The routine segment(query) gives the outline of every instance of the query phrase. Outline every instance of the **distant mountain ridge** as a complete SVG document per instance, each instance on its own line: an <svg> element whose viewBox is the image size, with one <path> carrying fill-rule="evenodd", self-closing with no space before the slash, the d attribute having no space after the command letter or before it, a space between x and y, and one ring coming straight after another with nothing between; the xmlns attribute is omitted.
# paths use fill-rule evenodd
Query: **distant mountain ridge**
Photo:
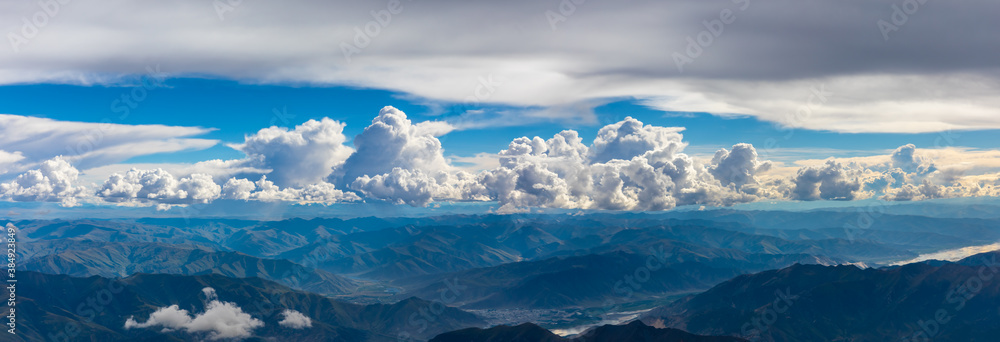
<svg viewBox="0 0 1000 342"><path fill-rule="evenodd" d="M990 252L970 257L954 263L928 262L881 269L861 269L851 266L795 265L787 268L736 277L700 294L691 296L645 314L643 321L654 326L672 327L696 333L750 337L764 341L823 341L842 340L864 341L932 338L936 341L992 341L1000 330L1000 261L1000 252Z"/></svg>
<svg viewBox="0 0 1000 342"><path fill-rule="evenodd" d="M848 228L862 217L859 213L828 211L800 213L719 210L702 212L640 213L599 213L584 215L459 215L423 218L299 219L263 222L220 219L181 219L17 221L23 243L21 267L51 273L124 277L137 273L219 274L231 277L261 277L294 287L363 303L384 303L412 298L437 299L445 281L462 283L464 293L447 304L464 308L495 310L482 312L492 324L524 322L517 315L525 315L542 326L555 328L586 326L603 320L605 315L646 310L739 279L740 275L789 266L796 263L828 265L852 263L874 265L909 259L926 252L977 243L1000 236L990 219L938 219L901 215L882 215L868 226ZM660 317L667 326L685 329L699 319L672 312ZM653 250L659 250L656 267L647 264ZM719 333L691 328L702 335ZM702 309L693 307L684 312L694 313ZM342 297L357 287L358 293Z"/></svg>
<svg viewBox="0 0 1000 342"><path fill-rule="evenodd" d="M17 339L26 341L71 340L117 341L134 340L201 340L205 337L181 331L162 331L158 329L124 329L126 318L131 317L143 322L158 308L174 305L197 313L206 309L202 289L210 286L221 300L232 302L254 318L262 321L263 326L253 330L253 339L260 338L302 341L327 341L336 340L366 342L397 341L401 334L419 339L427 339L442 332L486 324L478 317L467 312L414 298L391 304L360 305L341 302L320 295L296 291L276 283L257 278L234 279L218 275L185 276L164 274L139 274L118 280L94 276L85 278L22 271L18 273L19 299L24 321L19 321ZM312 319L312 326L305 329L288 329L278 323L283 309L295 310Z"/></svg>
<svg viewBox="0 0 1000 342"><path fill-rule="evenodd" d="M126 277L138 273L162 273L186 275L217 274L237 278L257 277L312 292L329 295L351 294L359 286L356 282L325 271L312 269L284 260L263 259L236 252L217 252L204 247L138 242L111 242L77 241L72 248L24 261L19 268L38 272L76 276Z"/></svg>
<svg viewBox="0 0 1000 342"><path fill-rule="evenodd" d="M605 325L591 329L575 338L564 338L534 324L526 323L516 326L497 326L486 329L472 328L445 333L435 337L429 342L746 342L747 340L733 337L715 336L699 336L675 329L660 329L648 326L637 320L624 325Z"/></svg>
<svg viewBox="0 0 1000 342"><path fill-rule="evenodd" d="M580 216L556 215L456 215L420 218L294 219L261 222L225 219L180 219L15 221L27 240L49 241L70 239L115 242L153 242L204 246L220 251L236 251L262 258L286 259L310 267L319 267L334 273L348 273L368 278L388 280L434 273L454 272L463 269L494 266L512 261L545 258L610 245L640 241L647 238L668 239L692 243L705 247L735 249L750 253L805 254L870 263L909 259L926 252L1000 241L1000 233L992 229L1000 219L953 219L881 214L874 221L871 213L834 211L784 212L709 210L649 214L641 213L591 214ZM27 244L25 251L28 258L48 252ZM613 236L621 232L631 234L633 241ZM635 231L646 231L646 236L635 235ZM426 263L426 259L436 259L441 262ZM478 261L474 256L490 255Z"/></svg>
<svg viewBox="0 0 1000 342"><path fill-rule="evenodd" d="M786 266L798 261L824 262L811 256L754 255L728 250L701 249L699 255L689 249L665 248L658 251L661 255L637 254L621 251L511 263L485 268L468 270L437 276L430 276L401 280L400 283L427 284L404 295L425 298L435 298L441 279L461 279L464 286L469 287L457 303L469 308L545 308L590 307L600 306L610 300L637 300L681 294L704 290L718 283L744 273L748 269L756 271ZM640 278L637 282L629 279Z"/></svg>

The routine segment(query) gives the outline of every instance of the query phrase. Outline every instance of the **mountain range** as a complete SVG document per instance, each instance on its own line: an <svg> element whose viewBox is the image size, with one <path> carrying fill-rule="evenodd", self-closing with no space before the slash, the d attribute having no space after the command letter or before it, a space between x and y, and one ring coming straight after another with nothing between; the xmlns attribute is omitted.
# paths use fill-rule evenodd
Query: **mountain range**
<svg viewBox="0 0 1000 342"><path fill-rule="evenodd" d="M642 320L653 326L679 328L693 333L739 336L762 341L837 341L922 340L928 338L937 341L992 341L1000 331L1000 274L999 251L969 257L956 262L926 262L879 269L863 269L853 266L796 265L786 268L735 277L708 290L646 313Z"/></svg>
<svg viewBox="0 0 1000 342"><path fill-rule="evenodd" d="M260 320L263 324L251 332L257 338L310 341L395 341L402 335L424 340L446 331L485 324L478 316L467 312L415 298L406 299L393 304L360 305L338 301L321 295L297 291L282 285L258 278L232 278L219 275L188 276L165 274L136 274L122 279L112 279L95 276L85 278L20 271L18 275L20 317L17 338L28 341L61 340L125 341L130 340L191 340L209 337L206 333L195 333L179 330L126 328L127 317L143 323L158 309L173 306L193 313L206 311L207 304L203 289L210 288L220 300L231 303L251 318ZM284 309L296 310L312 320L311 326L303 329L291 329L279 324Z"/></svg>
<svg viewBox="0 0 1000 342"><path fill-rule="evenodd" d="M604 325L590 330L574 338L563 338L531 323L526 323L516 326L497 326L486 329L472 328L441 334L430 340L430 342L655 342L746 342L747 340L733 337L715 336L699 336L675 329L660 329L648 326L639 321L635 321L624 325Z"/></svg>
<svg viewBox="0 0 1000 342"><path fill-rule="evenodd" d="M298 219L259 221L216 218L101 220L26 220L11 222L18 227L20 284L25 318L21 339L39 340L77 324L86 337L101 340L183 340L213 338L208 333L177 328L163 329L158 317L174 306L195 317L230 304L261 323L239 339L258 340L289 337L306 340L389 341L403 334L422 341L433 337L486 340L518 336L563 340L670 339L674 331L770 341L879 340L884 337L907 338L922 333L938 340L984 340L997 330L997 286L979 273L996 255L987 254L954 262L930 261L901 266L887 265L952 248L991 244L1000 239L999 220L985 215L969 218L948 217L948 208L935 211L935 217L835 209L797 212L719 210L640 213L461 215L416 218ZM281 323L284 308L312 318L312 327L292 330ZM126 290L98 311L91 304L108 285L121 283ZM207 299L204 289L212 289L218 303ZM982 288L968 293L978 278Z"/></svg>
<svg viewBox="0 0 1000 342"><path fill-rule="evenodd" d="M295 288L326 295L339 295L353 293L360 285L356 282L325 271L305 267L283 259L263 259L236 252L217 252L202 246L190 246L140 242L100 242L87 240L74 242L73 246L60 248L58 252L27 260L21 265L22 269L46 273L79 276L125 277L138 273L160 273L190 275L209 274L213 273L236 278L256 277L281 283Z"/></svg>

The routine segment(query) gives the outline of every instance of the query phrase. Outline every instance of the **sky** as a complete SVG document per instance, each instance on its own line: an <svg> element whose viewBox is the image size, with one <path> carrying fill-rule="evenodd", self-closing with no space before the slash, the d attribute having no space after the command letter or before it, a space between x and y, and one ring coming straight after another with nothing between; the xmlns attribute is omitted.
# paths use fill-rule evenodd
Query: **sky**
<svg viewBox="0 0 1000 342"><path fill-rule="evenodd" d="M988 1L624 1L577 0L485 2L405 1L293 1L270 3L249 0L175 1L56 0L0 3L0 28L8 42L0 51L0 204L13 212L56 205L64 210L98 208L113 213L146 208L164 213L237 204L304 206L332 212L361 206L374 213L477 210L521 212L545 209L659 211L686 206L725 207L748 203L782 201L907 201L963 197L993 197L1000 194L1000 114L997 22L991 16L1000 4Z"/></svg>

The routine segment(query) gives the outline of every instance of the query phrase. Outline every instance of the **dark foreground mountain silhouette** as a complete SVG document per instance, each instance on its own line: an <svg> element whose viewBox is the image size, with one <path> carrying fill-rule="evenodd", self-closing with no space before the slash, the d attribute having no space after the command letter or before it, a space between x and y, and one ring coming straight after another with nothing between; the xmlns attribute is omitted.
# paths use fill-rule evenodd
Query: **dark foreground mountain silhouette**
<svg viewBox="0 0 1000 342"><path fill-rule="evenodd" d="M635 321L625 325L607 325L594 328L579 336L571 339L561 337L545 329L530 323L526 323L516 326L498 326L487 329L471 328L442 334L430 340L430 342L654 342L737 342L746 340L734 337L708 336L699 336L675 329L660 329L648 326L639 321Z"/></svg>
<svg viewBox="0 0 1000 342"><path fill-rule="evenodd" d="M300 292L270 281L254 278L235 279L217 275L186 276L162 274L139 274L118 280L99 277L80 278L23 271L18 273L18 340L35 341L87 341L160 340L171 341L204 340L209 336L181 331L163 331L158 327L125 329L125 322L130 316L143 323L159 308L175 305L192 313L204 312L206 304L202 289L212 287L220 300L234 303L250 316L263 322L263 326L253 330L252 340L258 338L287 341L397 341L400 335L424 340L446 331L486 324L479 317L467 312L414 298L391 304L358 305L338 301L316 294ZM312 319L312 326L304 329L293 329L279 325L284 308L295 310Z"/></svg>
<svg viewBox="0 0 1000 342"><path fill-rule="evenodd" d="M760 341L924 341L929 338L935 341L996 341L1000 331L1000 253L992 252L970 257L955 263L929 262L879 269L861 269L851 266L796 265L783 269L736 277L705 292L651 311L643 319L648 325L681 329L699 334L741 336Z"/></svg>

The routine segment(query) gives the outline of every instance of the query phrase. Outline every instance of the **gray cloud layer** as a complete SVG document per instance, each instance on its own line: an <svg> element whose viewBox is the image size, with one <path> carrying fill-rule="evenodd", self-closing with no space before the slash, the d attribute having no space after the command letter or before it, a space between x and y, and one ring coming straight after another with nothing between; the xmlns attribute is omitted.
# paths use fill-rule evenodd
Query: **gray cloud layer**
<svg viewBox="0 0 1000 342"><path fill-rule="evenodd" d="M153 64L174 75L212 75L254 82L311 82L393 89L435 101L500 103L560 108L608 97L636 96L657 108L680 111L748 114L790 126L855 132L872 131L919 132L959 129L1000 128L1000 102L995 95L1000 83L1000 43L997 1L977 0L939 2L850 0L846 1L633 1L629 2L575 1L514 1L496 2L402 1L397 8L388 1L340 2L319 1L245 2L221 12L205 1L143 2L105 0L100 3L67 3L47 12L35 2L3 2L0 6L0 30L8 33L8 47L0 50L0 83L71 82L114 82L123 74L141 74ZM591 123L583 110L564 117L555 109L540 116L566 121ZM541 118L535 113L507 113L527 123ZM791 118L806 103L816 104L806 114ZM825 88L822 100L809 99L816 87ZM38 12L45 25L30 24ZM678 55L691 61L677 67Z"/></svg>

